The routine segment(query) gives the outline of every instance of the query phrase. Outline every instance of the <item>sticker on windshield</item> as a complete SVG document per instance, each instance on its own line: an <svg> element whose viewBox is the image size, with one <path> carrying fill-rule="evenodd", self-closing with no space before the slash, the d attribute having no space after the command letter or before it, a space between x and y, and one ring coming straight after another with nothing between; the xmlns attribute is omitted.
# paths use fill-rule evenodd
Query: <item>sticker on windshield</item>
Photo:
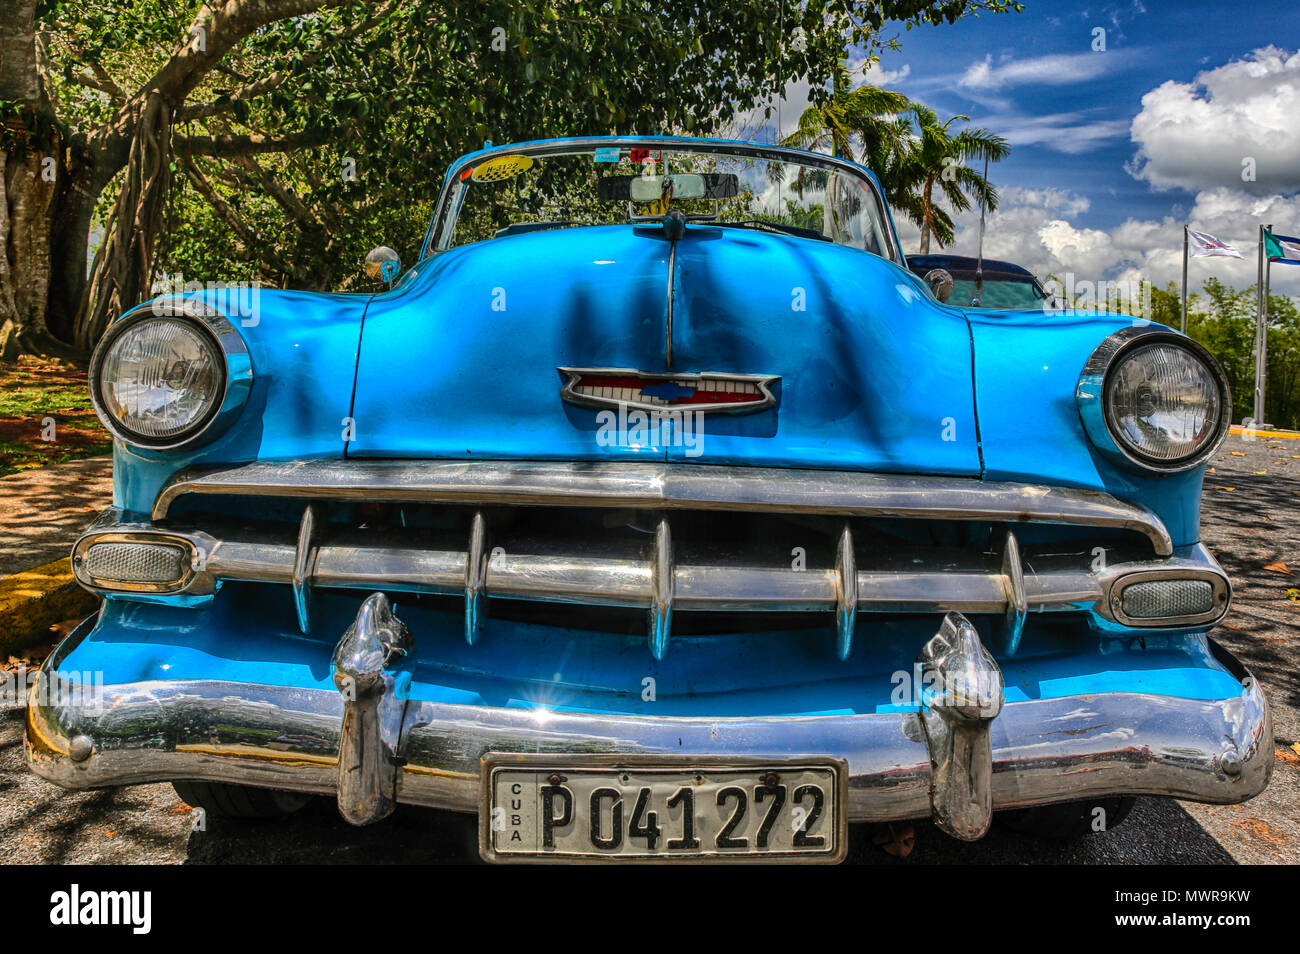
<svg viewBox="0 0 1300 954"><path fill-rule="evenodd" d="M630 159L634 162L655 162L661 160L661 150L656 149L638 148L634 148L630 150Z"/></svg>
<svg viewBox="0 0 1300 954"><path fill-rule="evenodd" d="M621 155L621 151L619 147L602 147L594 149L594 162L619 162Z"/></svg>
<svg viewBox="0 0 1300 954"><path fill-rule="evenodd" d="M496 157L485 161L473 169L472 178L474 182L495 182L511 178L531 168L534 163L533 158L523 155L513 154Z"/></svg>

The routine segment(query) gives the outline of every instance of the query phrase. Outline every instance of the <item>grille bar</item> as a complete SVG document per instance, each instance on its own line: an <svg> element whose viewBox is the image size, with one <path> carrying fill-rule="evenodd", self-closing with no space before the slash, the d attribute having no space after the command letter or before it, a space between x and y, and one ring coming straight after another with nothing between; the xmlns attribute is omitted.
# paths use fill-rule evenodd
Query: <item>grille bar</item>
<svg viewBox="0 0 1300 954"><path fill-rule="evenodd" d="M224 469L182 472L167 483L154 502L153 520L165 520L176 500L188 495L259 496L297 499L464 504L483 507L494 504L763 512L787 514L929 518L992 523L1044 523L1118 528L1146 535L1158 557L1173 554L1172 540L1162 522L1149 510L1096 491L964 478L660 463L534 461L400 461L312 460L252 463Z"/></svg>

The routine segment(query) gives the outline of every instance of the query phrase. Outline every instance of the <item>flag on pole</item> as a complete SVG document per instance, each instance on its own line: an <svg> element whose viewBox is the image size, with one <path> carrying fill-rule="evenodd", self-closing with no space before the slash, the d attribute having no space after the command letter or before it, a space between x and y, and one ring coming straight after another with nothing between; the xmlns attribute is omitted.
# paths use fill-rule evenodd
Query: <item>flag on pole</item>
<svg viewBox="0 0 1300 954"><path fill-rule="evenodd" d="M1265 254L1269 262L1277 262L1300 265L1300 239L1273 234L1269 229L1264 229Z"/></svg>
<svg viewBox="0 0 1300 954"><path fill-rule="evenodd" d="M1193 257L1221 256L1243 258L1236 248L1207 233L1197 231L1189 228L1187 232L1189 253Z"/></svg>

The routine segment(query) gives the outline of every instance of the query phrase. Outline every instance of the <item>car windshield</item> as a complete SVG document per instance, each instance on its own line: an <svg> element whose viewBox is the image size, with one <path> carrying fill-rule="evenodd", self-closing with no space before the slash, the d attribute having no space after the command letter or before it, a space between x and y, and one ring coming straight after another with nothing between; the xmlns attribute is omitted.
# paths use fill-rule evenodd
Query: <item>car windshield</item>
<svg viewBox="0 0 1300 954"><path fill-rule="evenodd" d="M898 261L881 202L868 179L844 163L764 147L688 148L650 139L644 147L624 142L618 145L549 144L498 151L458 166L440 204L431 246L433 251L540 230L658 221L670 210L680 211L690 221L783 234L803 239L837 243Z"/></svg>
<svg viewBox="0 0 1300 954"><path fill-rule="evenodd" d="M979 307L1004 310L1029 309L1041 309L1047 296L1035 282L1028 278L1021 280L985 275ZM968 277L954 276L953 291L947 300L949 304L964 307L970 306L976 295L976 284L973 274Z"/></svg>

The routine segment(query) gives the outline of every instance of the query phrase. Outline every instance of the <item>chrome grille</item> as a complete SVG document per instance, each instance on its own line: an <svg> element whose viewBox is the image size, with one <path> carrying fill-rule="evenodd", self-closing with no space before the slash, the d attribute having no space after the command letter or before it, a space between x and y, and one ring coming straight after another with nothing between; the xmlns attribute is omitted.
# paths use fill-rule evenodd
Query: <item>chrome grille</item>
<svg viewBox="0 0 1300 954"><path fill-rule="evenodd" d="M153 523L123 525L120 512L108 512L82 539L111 530L162 531L188 539L200 553L202 569L187 582L184 592L203 596L224 580L283 583L291 586L302 632L312 631L313 591L322 587L454 596L463 601L465 638L473 644L495 599L644 611L648 648L658 658L669 650L675 613L825 613L827 634L843 659L850 652L858 613L964 613L996 616L1000 650L1014 652L1028 613L1094 609L1110 617L1109 583L1123 572L1130 587L1151 567L1222 576L1212 561L1175 557L1167 530L1151 512L1100 493L965 479L659 464L376 462L315 461L252 465L178 477L157 496ZM1129 539L1120 563L1098 570L1088 534L1074 533L1072 546L1023 548L1018 536L1024 523L1096 529ZM806 565L795 569L789 557L792 527L808 541ZM249 524L238 515L269 510L298 523Z"/></svg>

